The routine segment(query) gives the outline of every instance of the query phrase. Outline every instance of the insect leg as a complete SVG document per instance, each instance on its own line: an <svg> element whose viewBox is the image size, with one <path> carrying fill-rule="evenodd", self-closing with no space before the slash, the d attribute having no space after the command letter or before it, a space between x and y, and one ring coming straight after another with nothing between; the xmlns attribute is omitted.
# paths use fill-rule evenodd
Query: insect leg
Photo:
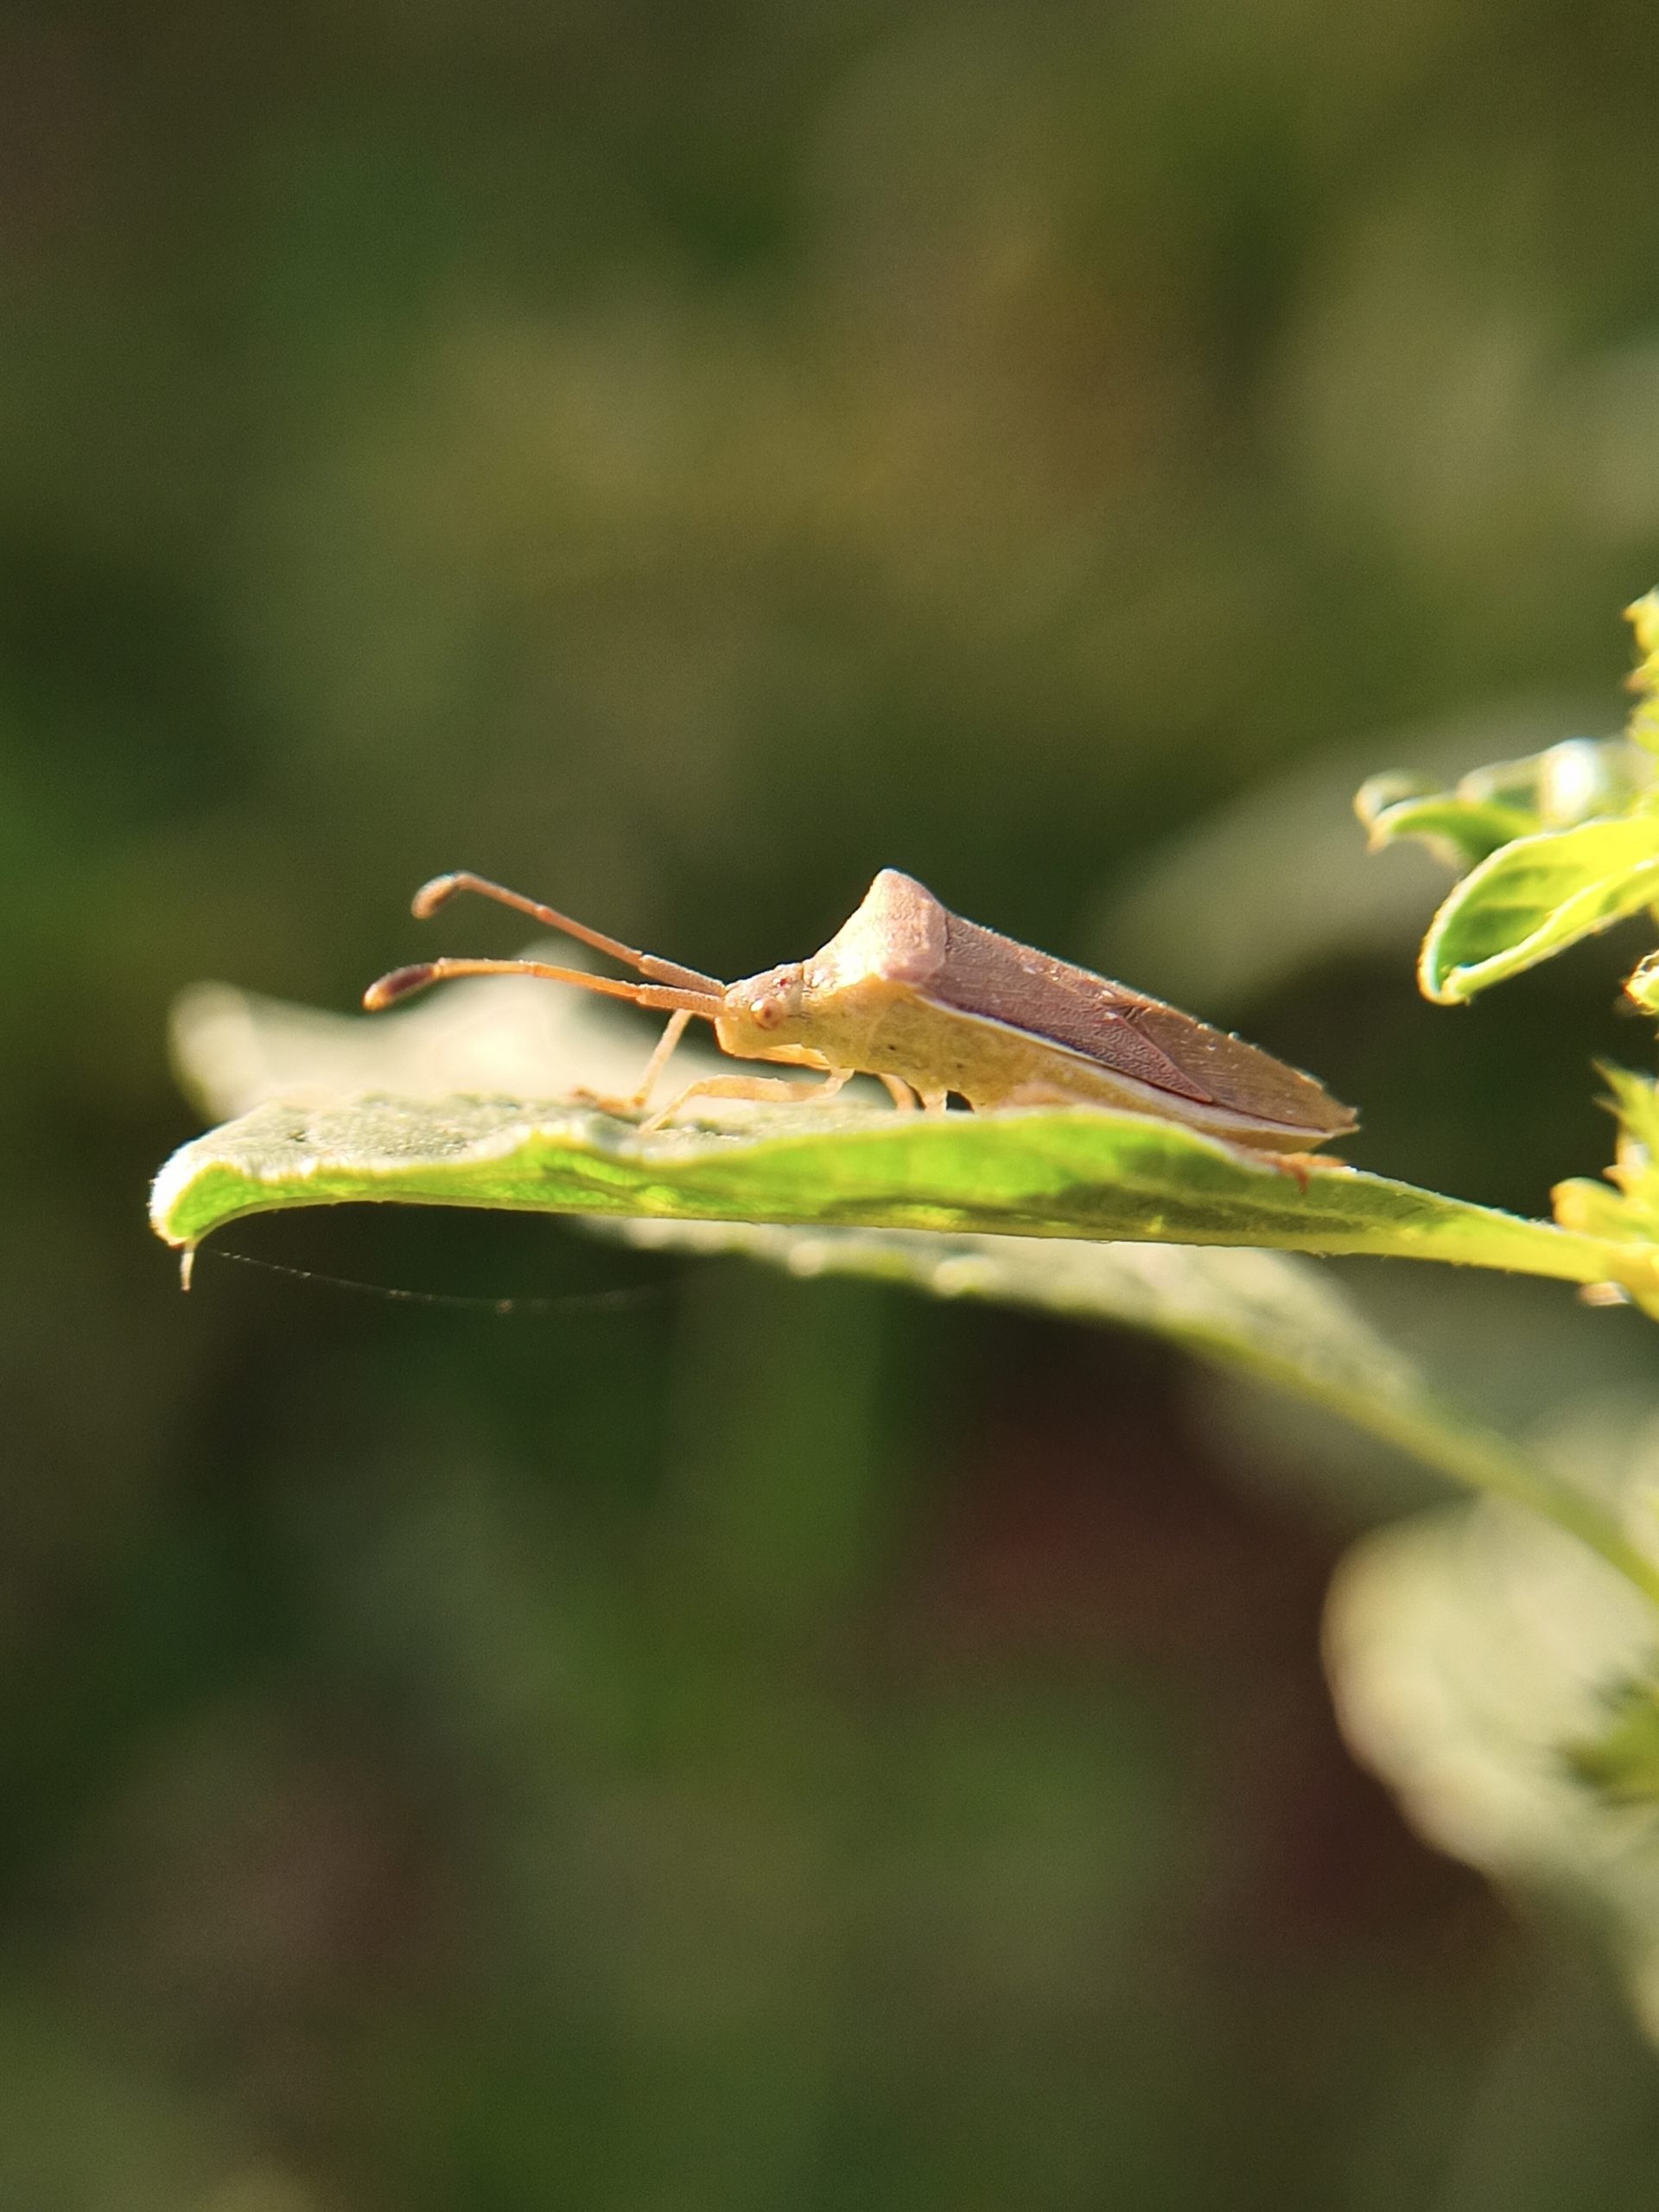
<svg viewBox="0 0 1659 2212"><path fill-rule="evenodd" d="M1324 1165L1307 1152L1281 1154L1269 1152L1265 1156L1268 1163L1279 1172L1291 1176L1297 1183L1301 1193L1306 1194L1311 1170L1317 1165ZM1245 1155L1259 1163L1264 1156L1260 1150L1252 1150Z"/></svg>
<svg viewBox="0 0 1659 2212"><path fill-rule="evenodd" d="M635 1114L645 1108L659 1074L679 1043L692 1016L690 1010L683 1008L673 1014L645 1068L635 1092L626 1097L585 1091L579 1094L605 1111L615 1114Z"/></svg>
<svg viewBox="0 0 1659 2212"><path fill-rule="evenodd" d="M666 1106L640 1125L640 1135L652 1133L694 1098L707 1096L766 1102L822 1101L835 1096L856 1071L849 1069L832 1071L823 1083L796 1082L782 1078L759 1077L715 1077L701 1079L684 1089Z"/></svg>
<svg viewBox="0 0 1659 2212"><path fill-rule="evenodd" d="M923 1110L927 1116L941 1116L947 1110L948 1092L944 1090L923 1090L918 1092Z"/></svg>
<svg viewBox="0 0 1659 2212"><path fill-rule="evenodd" d="M877 1078L887 1089L896 1109L901 1113L915 1112L918 1103L916 1096L911 1086L897 1077L887 1073L879 1073Z"/></svg>

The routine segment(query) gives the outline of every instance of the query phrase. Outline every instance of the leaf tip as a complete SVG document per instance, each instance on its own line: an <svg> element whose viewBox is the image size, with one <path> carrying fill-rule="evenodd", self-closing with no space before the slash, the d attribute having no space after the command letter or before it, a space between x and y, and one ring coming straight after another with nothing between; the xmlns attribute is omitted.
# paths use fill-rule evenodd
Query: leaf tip
<svg viewBox="0 0 1659 2212"><path fill-rule="evenodd" d="M152 1184L149 1205L149 1221L153 1232L166 1243L177 1248L188 1241L174 1226L175 1210L193 1175L192 1146L188 1145L175 1152L157 1173Z"/></svg>
<svg viewBox="0 0 1659 2212"><path fill-rule="evenodd" d="M1357 791L1351 804L1356 817L1367 834L1368 850L1380 850L1395 839L1397 826L1388 819L1391 812L1403 804L1432 794L1433 780L1413 772L1395 770L1379 772L1368 778Z"/></svg>
<svg viewBox="0 0 1659 2212"><path fill-rule="evenodd" d="M1417 980L1421 994L1432 1003L1445 1007L1465 1006L1471 1002L1473 994L1466 984L1471 970L1461 966L1441 967L1435 937L1432 931L1422 945L1417 966Z"/></svg>

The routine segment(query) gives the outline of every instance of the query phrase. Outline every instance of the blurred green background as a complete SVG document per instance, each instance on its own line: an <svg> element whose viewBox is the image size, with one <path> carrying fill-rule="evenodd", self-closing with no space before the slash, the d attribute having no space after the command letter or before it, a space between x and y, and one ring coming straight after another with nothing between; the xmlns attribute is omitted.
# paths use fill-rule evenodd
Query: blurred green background
<svg viewBox="0 0 1659 2212"><path fill-rule="evenodd" d="M474 866L702 969L744 974L822 943L882 864L910 869L960 911L1237 1025L1363 1109L1363 1163L1527 1211L1608 1155L1587 1061L1647 1047L1611 1010L1626 943L1588 948L1456 1016L1417 1001L1409 963L1437 880L1403 853L1365 863L1345 798L1369 769L1461 766L1619 721L1620 606L1659 575L1659 245L1647 13L1624 0L1118 4L542 6L443 0L259 16L163 0L146 11L15 7L0 29L0 823L9 979L0 1526L0 2205L7 2212L1525 2212L1658 2202L1659 2074L1573 1932L1522 1917L1417 1842L1340 1747L1318 1669L1319 1595L1345 1533L1422 1490L1138 1341L611 1248L542 1221L344 1212L252 1224L226 1243L315 1270L457 1294L639 1293L502 1320L252 1274L207 1252L189 1300L142 1223L145 1179L194 1125L166 1065L167 1005L200 976L343 1009L373 974L429 949L404 902L438 868ZM1536 1291L1352 1274L1420 1349L1461 1345L1493 1406L1621 1388L1649 1357L1643 1323ZM512 950L514 925L480 906L448 928L453 950Z"/></svg>

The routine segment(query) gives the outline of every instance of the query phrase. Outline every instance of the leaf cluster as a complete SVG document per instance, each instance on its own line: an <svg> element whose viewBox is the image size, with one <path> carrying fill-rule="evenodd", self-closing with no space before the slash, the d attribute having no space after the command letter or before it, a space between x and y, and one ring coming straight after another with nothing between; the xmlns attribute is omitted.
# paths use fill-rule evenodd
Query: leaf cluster
<svg viewBox="0 0 1659 2212"><path fill-rule="evenodd" d="M1418 839L1459 872L1424 937L1417 969L1423 994L1439 1004L1456 1005L1643 910L1659 916L1659 591L1650 592L1627 609L1641 657L1629 681L1636 698L1623 735L1568 739L1534 755L1474 771L1448 791L1435 791L1408 772L1391 772L1370 779L1357 795L1356 810L1375 850L1405 838ZM1643 1249L1659 1249L1659 1097L1650 1077L1604 1068L1620 1131L1607 1185L1573 1178L1553 1193L1556 1219L1562 1227ZM1624 987L1636 1007L1659 1014L1659 953L1639 962Z"/></svg>
<svg viewBox="0 0 1659 2212"><path fill-rule="evenodd" d="M1643 658L1630 680L1637 700L1622 737L1568 739L1534 755L1477 770L1445 791L1408 772L1390 772L1367 780L1355 806L1375 850L1403 838L1417 838L1459 871L1459 879L1436 913L1424 938L1417 971L1424 995L1439 1004L1457 1005L1659 900L1659 591L1628 609Z"/></svg>

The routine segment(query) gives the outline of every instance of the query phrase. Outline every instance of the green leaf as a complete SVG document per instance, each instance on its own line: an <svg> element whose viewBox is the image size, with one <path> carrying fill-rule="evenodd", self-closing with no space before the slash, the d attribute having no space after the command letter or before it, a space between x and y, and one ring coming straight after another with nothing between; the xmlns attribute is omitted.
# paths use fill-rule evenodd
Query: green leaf
<svg viewBox="0 0 1659 2212"><path fill-rule="evenodd" d="M680 1126L643 1137L632 1125L576 1104L464 1097L428 1101L372 1098L339 1107L270 1103L181 1148L155 1185L151 1222L167 1242L190 1248L225 1222L272 1209L349 1201L389 1200L665 1218L917 1228L1042 1236L1274 1246L1316 1253L1369 1253L1510 1268L1584 1283L1614 1281L1659 1313L1659 1256L1639 1245L1579 1235L1325 1161L1276 1166L1161 1119L1090 1109L899 1117L885 1110L753 1109L742 1132Z"/></svg>
<svg viewBox="0 0 1659 2212"><path fill-rule="evenodd" d="M1375 785L1392 779L1376 779L1363 787L1356 804L1370 831L1370 845L1374 851L1403 838L1415 838L1459 874L1471 868L1500 847L1537 829L1536 818L1526 813L1491 802L1474 803L1447 793L1414 796L1394 801L1367 814L1360 804L1374 795Z"/></svg>
<svg viewBox="0 0 1659 2212"><path fill-rule="evenodd" d="M1448 792L1408 772L1389 772L1367 779L1353 803L1374 850L1404 838L1417 838L1461 873L1515 840L1627 813L1652 786L1654 767L1648 754L1624 739L1602 741L1582 738L1564 741L1536 754L1492 765L1468 773Z"/></svg>
<svg viewBox="0 0 1659 2212"><path fill-rule="evenodd" d="M1151 1331L1338 1415L1459 1482L1528 1503L1580 1536L1659 1603L1659 1576L1591 1500L1508 1441L1452 1410L1356 1313L1328 1273L1283 1250L1198 1249L1185 1243L1082 1241L1118 1228L1139 1241L1187 1233L1480 1260L1578 1279L1604 1274L1610 1253L1592 1242L1323 1164L1290 1172L1204 1141L1169 1122L1090 1113L899 1122L887 1110L743 1114L741 1135L676 1130L652 1137L575 1103L531 1106L493 1096L353 1099L368 1082L499 1084L518 1068L588 1072L622 1088L636 1071L632 1046L587 999L479 982L385 1022L321 1014L205 986L180 1003L173 1041L181 1071L200 1097L243 1118L184 1148L157 1182L154 1217L162 1234L190 1246L219 1223L264 1207L367 1198L562 1208L599 1215L634 1241L740 1251L794 1273L852 1272ZM1331 1206L1369 1205L1375 1243L1340 1241ZM1633 1290L1653 1296L1652 1256L1619 1238ZM851 1219L927 1221L929 1230L845 1226Z"/></svg>
<svg viewBox="0 0 1659 2212"><path fill-rule="evenodd" d="M1643 811L1619 820L1592 822L1571 830L1523 837L1491 855L1456 887L1434 917L1421 952L1418 979L1426 995L1441 1004L1456 1004L1659 899L1659 814Z"/></svg>
<svg viewBox="0 0 1659 2212"><path fill-rule="evenodd" d="M1575 1233L1659 1246L1659 1084L1637 1073L1605 1065L1599 1070L1612 1089L1610 1103L1620 1124L1613 1165L1605 1172L1606 1181L1573 1179L1557 1185L1552 1195L1557 1224Z"/></svg>
<svg viewBox="0 0 1659 2212"><path fill-rule="evenodd" d="M1355 806L1375 848L1405 836L1417 837L1466 873L1435 915L1421 950L1418 980L1427 997L1453 1005L1659 900L1659 803L1654 756L1659 750L1659 592L1627 608L1643 658L1630 683L1639 697L1622 740L1571 739L1529 758L1498 763L1464 777L1452 792L1436 791L1421 779L1399 772L1372 778L1359 790ZM1659 973L1643 969L1630 986L1638 1003L1659 1005Z"/></svg>
<svg viewBox="0 0 1659 2212"><path fill-rule="evenodd" d="M1316 1251L1385 1250L1521 1266L1577 1280L1599 1277L1611 1257L1659 1300L1649 1256L1328 1165L1298 1174L1255 1162L1169 1123L1096 1111L900 1119L878 1110L837 1116L773 1111L756 1136L677 1130L642 1139L630 1125L582 1108L462 1099L434 1103L379 1099L342 1109L269 1104L181 1149L157 1179L152 1218L162 1236L190 1248L223 1223L270 1208L368 1199L503 1206L629 1217L635 1238L741 1251L800 1273L853 1272L1150 1330L1340 1414L1466 1484L1528 1503L1601 1553L1659 1603L1659 1572L1626 1543L1599 1507L1508 1442L1440 1403L1409 1363L1390 1351L1327 1282L1270 1251L1195 1251L1192 1243L1295 1244Z"/></svg>
<svg viewBox="0 0 1659 2212"><path fill-rule="evenodd" d="M1641 1009L1651 1014L1659 1014L1659 954L1647 956L1626 980L1624 988L1626 995Z"/></svg>
<svg viewBox="0 0 1659 2212"><path fill-rule="evenodd" d="M1354 806L1373 852L1406 838L1415 839L1461 874L1503 844L1535 830L1541 825L1535 811L1463 795L1461 789L1445 792L1407 772L1387 772L1367 779L1355 797Z"/></svg>

